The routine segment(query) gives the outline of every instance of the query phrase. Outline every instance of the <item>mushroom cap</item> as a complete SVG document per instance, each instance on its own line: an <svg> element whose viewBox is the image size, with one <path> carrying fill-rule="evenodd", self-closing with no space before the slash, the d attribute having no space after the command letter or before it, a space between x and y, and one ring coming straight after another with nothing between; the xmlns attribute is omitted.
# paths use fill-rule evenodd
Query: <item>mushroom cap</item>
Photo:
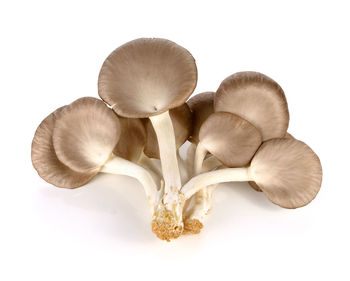
<svg viewBox="0 0 350 281"><path fill-rule="evenodd" d="M261 188L253 181L248 181L248 183L252 188L258 192L262 192Z"/></svg>
<svg viewBox="0 0 350 281"><path fill-rule="evenodd" d="M159 114L168 110L182 105L192 93L197 83L197 70L194 58L186 49L169 40L157 38L141 38L129 42L121 46L111 53L105 61L100 71L98 83L98 89L100 97L106 102L111 105L118 115L131 118L144 118Z"/></svg>
<svg viewBox="0 0 350 281"><path fill-rule="evenodd" d="M170 110L169 113L173 125L175 136L176 148L178 148L183 144L184 144L191 134L192 132L192 115L188 105L186 103L178 107ZM147 135L147 139L146 144L144 149L144 153L149 157L158 159L160 158L159 147L158 143L157 136L150 120L145 118L145 124Z"/></svg>
<svg viewBox="0 0 350 281"><path fill-rule="evenodd" d="M67 106L58 114L53 133L53 143L56 154L59 160L64 164L73 170L81 173L90 172L98 172L103 164L108 160L119 139L121 131L119 121L117 115L110 109L99 99L85 97L79 99Z"/></svg>
<svg viewBox="0 0 350 281"><path fill-rule="evenodd" d="M119 119L121 127L121 134L118 143L112 152L118 156L133 162L137 162L140 158L145 146L146 140L146 131L142 121L136 118L125 118L119 116Z"/></svg>
<svg viewBox="0 0 350 281"><path fill-rule="evenodd" d="M295 139L291 134L287 132L284 137L284 138L291 139Z"/></svg>
<svg viewBox="0 0 350 281"><path fill-rule="evenodd" d="M264 142L256 153L251 163L251 174L254 180L271 202L285 208L297 208L306 205L315 198L320 188L322 180L322 169L320 161L317 155L303 142L293 139L274 139Z"/></svg>
<svg viewBox="0 0 350 281"><path fill-rule="evenodd" d="M261 188L253 181L249 181L248 184L254 189L259 192L262 192ZM287 132L285 136L284 137L284 138L291 139L295 139L291 134Z"/></svg>
<svg viewBox="0 0 350 281"><path fill-rule="evenodd" d="M262 138L260 132L256 127L246 120L237 115L226 112L217 112L210 115L202 125L199 132L199 139L201 144L227 167L241 167L247 165L250 161L262 142Z"/></svg>
<svg viewBox="0 0 350 281"><path fill-rule="evenodd" d="M234 113L242 117L247 120L259 129L262 135L264 141L273 138L280 138L285 136L289 122L289 115L287 102L283 90L275 81L263 74L256 72L239 72L228 77L222 82L216 93L214 100L214 108L216 112L222 111Z"/></svg>
<svg viewBox="0 0 350 281"><path fill-rule="evenodd" d="M58 187L71 188L79 187L87 183L94 177L96 173L79 173L72 170L59 161L54 150L52 139L54 127L57 114L65 107L61 107L52 113L43 120L36 131L32 142L31 155L32 163L41 178L42 178L47 182Z"/></svg>
<svg viewBox="0 0 350 281"><path fill-rule="evenodd" d="M199 141L199 131L202 124L209 116L211 114L214 112L214 97L215 93L213 92L206 92L198 94L197 94L187 101L187 103L192 113L193 132L189 139L190 142L197 144Z"/></svg>

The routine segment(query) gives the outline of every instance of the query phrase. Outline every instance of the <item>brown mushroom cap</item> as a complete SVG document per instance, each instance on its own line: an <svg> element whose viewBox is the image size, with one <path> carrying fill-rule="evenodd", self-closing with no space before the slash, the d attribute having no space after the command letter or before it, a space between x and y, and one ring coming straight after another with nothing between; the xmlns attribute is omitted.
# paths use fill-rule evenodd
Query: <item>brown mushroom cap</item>
<svg viewBox="0 0 350 281"><path fill-rule="evenodd" d="M253 181L249 181L248 184L254 189L259 192L262 192L261 188ZM291 139L295 139L292 135L287 132L285 136L284 137L284 138Z"/></svg>
<svg viewBox="0 0 350 281"><path fill-rule="evenodd" d="M100 71L98 85L99 94L102 99L112 106L118 115L131 118L144 118L159 114L168 110L182 105L192 93L197 83L197 70L195 61L191 54L184 48L171 41L157 38L141 38L129 42L114 50L105 61Z"/></svg>
<svg viewBox="0 0 350 281"><path fill-rule="evenodd" d="M169 112L172 122L174 129L175 135L176 147L179 148L183 144L184 144L191 134L192 132L192 115L190 109L186 103L181 106L170 110ZM155 158L160 159L158 140L152 124L149 119L145 119L145 124L147 135L147 139L145 147L144 152L147 156L151 158Z"/></svg>
<svg viewBox="0 0 350 281"><path fill-rule="evenodd" d="M251 163L251 173L254 180L266 195L270 201L284 208L296 208L304 206L314 199L320 188L322 180L322 169L320 161L317 155L303 142L293 139L285 139L274 139L264 142L256 153Z"/></svg>
<svg viewBox="0 0 350 281"><path fill-rule="evenodd" d="M214 112L214 97L215 93L213 92L205 92L196 95L191 98L191 99L187 101L187 103L192 113L193 132L189 139L190 142L197 144L199 141L199 131L202 124L209 116L211 114Z"/></svg>
<svg viewBox="0 0 350 281"><path fill-rule="evenodd" d="M58 114L53 134L53 143L56 154L59 160L64 164L73 170L81 173L88 172L98 172L101 167L110 157L114 148L118 142L121 130L118 118L114 112L110 109L100 100L93 98L81 98L66 107Z"/></svg>
<svg viewBox="0 0 350 281"><path fill-rule="evenodd" d="M112 152L118 156L133 162L137 162L140 158L145 146L146 140L146 131L142 121L136 118L127 118L119 117L121 128L121 134L118 143Z"/></svg>
<svg viewBox="0 0 350 281"><path fill-rule="evenodd" d="M273 138L280 138L285 136L289 122L289 115L287 103L283 90L275 81L263 74L255 72L239 72L228 77L222 82L216 93L214 100L214 108L216 112L222 111L234 113L242 117L247 120L259 129L262 135L264 141Z"/></svg>
<svg viewBox="0 0 350 281"><path fill-rule="evenodd" d="M295 139L291 134L287 132L284 137L284 138L291 139Z"/></svg>
<svg viewBox="0 0 350 281"><path fill-rule="evenodd" d="M59 161L55 153L53 145L52 138L55 123L57 114L64 108L62 107L52 113L43 120L37 129L34 136L32 144L31 153L32 164L38 173L40 177L44 179L45 181L58 187L71 188L79 187L87 183L94 177L96 173L79 173L72 170Z"/></svg>
<svg viewBox="0 0 350 281"><path fill-rule="evenodd" d="M226 167L241 167L247 165L262 142L262 138L260 132L254 125L235 114L224 112L218 112L210 115L202 125L199 132L199 138L200 142L206 149L223 163Z"/></svg>

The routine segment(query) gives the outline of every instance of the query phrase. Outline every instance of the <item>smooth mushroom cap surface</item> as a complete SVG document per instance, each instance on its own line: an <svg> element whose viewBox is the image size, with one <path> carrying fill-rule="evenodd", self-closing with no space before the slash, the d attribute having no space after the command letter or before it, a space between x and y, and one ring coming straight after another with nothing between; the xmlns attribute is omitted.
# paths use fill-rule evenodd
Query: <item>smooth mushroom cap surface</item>
<svg viewBox="0 0 350 281"><path fill-rule="evenodd" d="M201 144L227 167L241 167L247 165L250 161L262 142L262 138L258 129L248 121L234 114L226 112L217 112L210 115L202 125L199 132L199 139Z"/></svg>
<svg viewBox="0 0 350 281"><path fill-rule="evenodd" d="M214 106L215 112L230 112L238 115L247 120L259 129L263 137L263 141L274 138L280 138L285 136L289 122L289 115L287 102L283 90L274 80L263 74L256 72L239 72L228 77L222 82L217 91L214 100Z"/></svg>
<svg viewBox="0 0 350 281"><path fill-rule="evenodd" d="M95 172L91 173L79 173L72 170L59 161L54 150L52 139L56 116L64 107L61 107L45 118L38 127L36 131L32 142L31 153L32 164L42 179L49 183L58 187L72 188L80 187L90 181L96 174Z"/></svg>
<svg viewBox="0 0 350 281"><path fill-rule="evenodd" d="M259 192L263 192L262 191L258 185L253 181L249 181L248 184L254 189ZM291 139L295 139L291 134L287 132L285 136L284 137L284 138Z"/></svg>
<svg viewBox="0 0 350 281"><path fill-rule="evenodd" d="M315 198L320 188L322 180L322 169L320 161L317 155L303 142L293 139L274 139L264 142L256 153L251 163L251 174L257 184L265 194L269 200L278 205L285 208L298 208L306 205Z"/></svg>
<svg viewBox="0 0 350 281"><path fill-rule="evenodd" d="M98 84L98 89L100 97L106 102L111 105L118 115L131 118L144 118L159 114L168 110L179 106L183 104L191 94L195 88L197 83L197 70L194 58L186 49L169 40L157 38L141 38L129 42L121 46L111 53L103 64L99 75Z"/></svg>
<svg viewBox="0 0 350 281"><path fill-rule="evenodd" d="M98 172L101 167L109 158L119 139L121 131L119 121L117 115L100 100L93 98L81 98L67 106L58 114L53 133L53 142L57 157L60 161L73 170L79 172Z"/></svg>
<svg viewBox="0 0 350 281"><path fill-rule="evenodd" d="M189 139L190 142L197 144L199 141L199 132L200 128L203 123L209 116L211 114L214 112L214 97L215 93L213 92L205 92L196 95L191 98L187 101L187 103L192 113L193 132Z"/></svg>
<svg viewBox="0 0 350 281"><path fill-rule="evenodd" d="M142 121L136 118L125 118L119 116L119 120L121 128L121 132L119 140L116 146L113 151L114 154L125 159L133 162L137 162L140 158L145 146L146 140L146 131Z"/></svg>
<svg viewBox="0 0 350 281"><path fill-rule="evenodd" d="M186 103L181 106L170 110L169 113L174 129L175 135L176 148L178 148L183 144L184 144L191 134L193 129L192 120L192 115L190 109ZM145 124L147 135L147 139L146 144L144 149L144 153L149 157L158 159L160 158L158 140L152 124L149 119L145 119Z"/></svg>

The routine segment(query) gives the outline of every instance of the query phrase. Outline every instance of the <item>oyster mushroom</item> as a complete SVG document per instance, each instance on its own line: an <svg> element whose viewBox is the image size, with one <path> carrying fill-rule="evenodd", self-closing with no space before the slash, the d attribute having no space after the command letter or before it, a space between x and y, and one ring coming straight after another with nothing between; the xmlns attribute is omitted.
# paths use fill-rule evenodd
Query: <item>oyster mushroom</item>
<svg viewBox="0 0 350 281"><path fill-rule="evenodd" d="M322 169L320 161L317 155L303 142L293 139L271 139L262 144L254 156L249 167L245 168L230 168L222 169L201 174L193 178L183 186L182 191L186 198L190 198L195 193L203 187L208 185L231 181L255 181L262 190L268 199L273 203L285 208L296 208L304 206L311 202L317 194L320 188L322 180Z"/></svg>
<svg viewBox="0 0 350 281"><path fill-rule="evenodd" d="M181 180L178 163L175 138L173 125L169 114L169 110L183 105L194 89L197 83L197 70L195 61L188 51L175 43L168 40L156 38L141 38L127 43L113 51L104 62L99 75L98 88L100 97L111 106L118 115L131 118L149 118L155 130L159 146L160 157L165 186L154 214L152 225L153 232L160 238L167 240L180 236L183 228L182 215L183 196L180 191L181 185Z"/></svg>
<svg viewBox="0 0 350 281"><path fill-rule="evenodd" d="M281 138L285 136L289 122L289 114L287 102L282 88L273 80L264 74L256 72L239 72L228 77L222 82L217 91L214 98L214 108L215 112L230 112L238 115L253 124L261 133L264 141L274 138Z"/></svg>
<svg viewBox="0 0 350 281"><path fill-rule="evenodd" d="M222 163L228 167L240 167L248 165L254 154L262 143L262 138L259 130L250 123L242 118L234 114L226 112L217 112L210 115L201 126L199 133L199 140L195 154L194 173L196 175L201 174L203 161L208 152L209 152ZM204 217L211 207L211 200L212 194L216 185L212 185L208 188L204 188L199 191L197 196L193 200L194 207L192 213L188 216L186 224L191 226L192 224L202 226ZM192 226L192 232L194 232Z"/></svg>
<svg viewBox="0 0 350 281"><path fill-rule="evenodd" d="M120 136L120 127L118 117L101 100L86 97L77 100L71 104L57 110L46 118L39 126L33 140L32 149L32 162L41 177L48 182L57 186L70 188L80 186L86 183L94 177L97 173L102 172L131 176L139 180L144 187L147 196L152 207L155 197L156 185L147 170L127 160L114 156L112 152L118 141Z"/></svg>

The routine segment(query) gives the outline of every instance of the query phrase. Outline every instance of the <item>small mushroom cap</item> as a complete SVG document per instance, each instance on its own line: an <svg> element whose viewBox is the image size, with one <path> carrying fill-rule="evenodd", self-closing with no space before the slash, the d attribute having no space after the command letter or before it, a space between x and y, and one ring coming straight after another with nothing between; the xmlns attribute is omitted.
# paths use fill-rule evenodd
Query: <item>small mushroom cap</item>
<svg viewBox="0 0 350 281"><path fill-rule="evenodd" d="M176 147L179 148L183 144L184 144L191 134L192 132L192 115L190 109L186 103L181 106L170 110L169 113L173 126L175 134ZM144 152L148 157L153 158L160 159L158 140L152 124L149 119L145 119L145 124L147 135L147 139L145 148Z"/></svg>
<svg viewBox="0 0 350 281"><path fill-rule="evenodd" d="M317 155L303 142L293 139L274 139L264 142L256 153L251 163L251 174L257 184L265 194L269 200L278 205L285 208L297 208L306 205L315 198L320 188L322 180L322 169L320 161Z"/></svg>
<svg viewBox="0 0 350 281"><path fill-rule="evenodd" d="M60 162L56 155L53 145L52 138L55 123L57 114L63 109L63 106L52 113L43 120L37 129L34 136L32 144L31 153L32 164L38 173L40 177L44 179L45 181L58 187L71 188L79 187L87 183L94 177L96 173L79 173L72 170Z"/></svg>
<svg viewBox="0 0 350 281"><path fill-rule="evenodd" d="M206 92L195 95L191 99L187 101L187 103L192 113L193 132L189 139L190 142L197 144L199 141L199 132L200 128L203 123L209 116L211 114L214 112L214 97L215 93L213 92Z"/></svg>
<svg viewBox="0 0 350 281"><path fill-rule="evenodd" d="M249 181L248 184L254 189L259 192L263 192L262 191L258 185L253 181ZM284 138L291 139L295 139L292 135L287 132L285 136L284 137Z"/></svg>
<svg viewBox="0 0 350 281"><path fill-rule="evenodd" d="M210 115L202 125L199 134L200 143L212 154L222 162L226 167L241 167L247 165L262 142L262 138L258 129L248 121L234 114L226 112L217 112Z"/></svg>
<svg viewBox="0 0 350 281"><path fill-rule="evenodd" d="M118 142L121 130L117 115L105 105L103 101L93 98L81 98L66 107L58 114L53 134L53 142L57 157L60 161L73 170L81 173L98 171L101 167L110 157L114 148Z"/></svg>
<svg viewBox="0 0 350 281"><path fill-rule="evenodd" d="M263 74L255 72L239 72L228 77L222 82L216 93L214 100L214 108L216 112L222 111L234 113L242 117L247 120L259 129L262 135L264 141L273 138L280 138L285 136L289 122L289 115L287 103L283 90L275 81Z"/></svg>
<svg viewBox="0 0 350 281"><path fill-rule="evenodd" d="M157 38L141 38L129 42L114 50L105 61L100 71L98 85L99 94L102 99L112 106L118 115L131 118L144 118L159 114L168 110L182 105L192 93L197 83L197 70L194 58L186 49L169 40Z"/></svg>
<svg viewBox="0 0 350 281"><path fill-rule="evenodd" d="M142 121L136 118L127 118L119 117L121 128L121 134L118 143L112 152L118 156L133 162L137 162L140 158L145 146L146 140L146 131Z"/></svg>

